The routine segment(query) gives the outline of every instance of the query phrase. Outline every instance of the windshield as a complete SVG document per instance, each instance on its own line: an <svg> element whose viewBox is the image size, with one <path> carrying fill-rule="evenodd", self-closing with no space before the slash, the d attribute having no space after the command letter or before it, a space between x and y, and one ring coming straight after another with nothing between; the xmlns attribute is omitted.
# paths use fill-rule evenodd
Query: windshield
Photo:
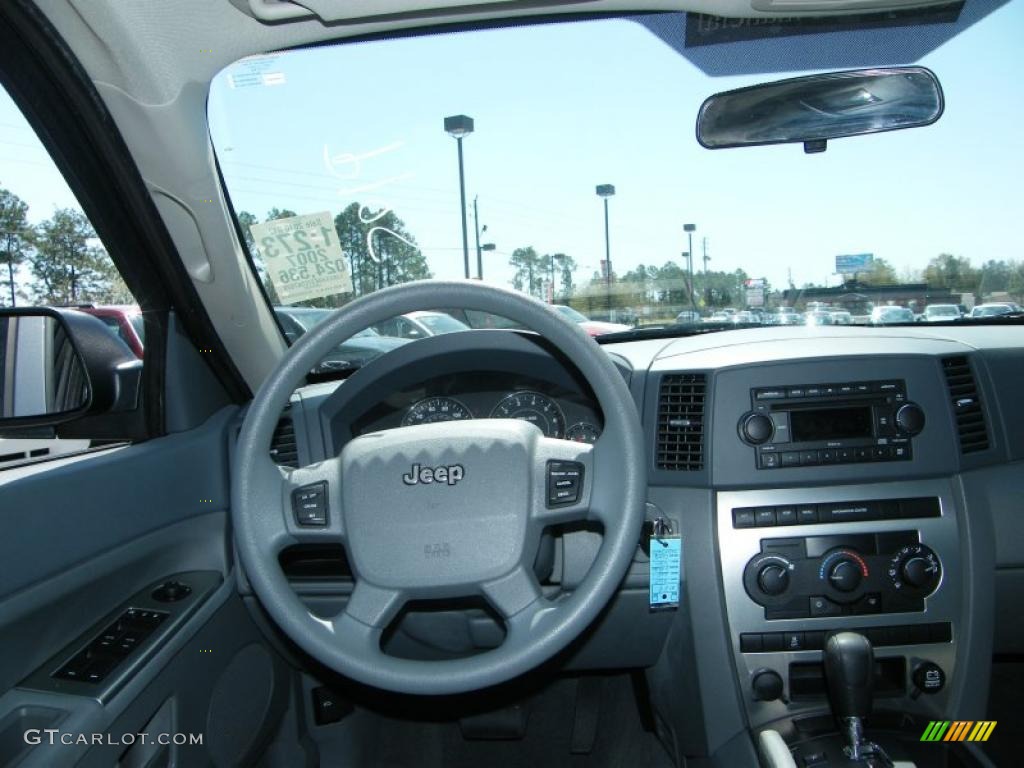
<svg viewBox="0 0 1024 768"><path fill-rule="evenodd" d="M518 290L555 305L574 320L608 321L629 328L674 326L682 333L731 327L744 334L757 325L862 325L920 321L930 305L963 306L963 312L941 311L952 322L984 302L1024 301L1024 275L1015 228L1024 199L1021 185L1024 101L1016 97L1024 71L1016 30L1024 28L1024 3L1016 0L948 34L940 23L887 31L886 41L906 41L901 58L871 51L833 62L829 68L917 63L934 71L945 89L945 114L929 127L830 141L826 152L806 155L799 144L708 151L695 141L693 125L702 100L717 92L822 70L825 62L800 52L815 49L819 35L801 35L779 45L773 66L739 74L743 40L682 45L667 31L688 23L678 14L479 29L320 46L244 59L223 70L213 82L208 106L213 143L246 244L272 306L333 308L385 286L423 278L472 278ZM461 327L508 327L497 318L471 322L464 313L439 307L421 330L397 321L376 327L385 336L413 339ZM830 51L857 48L860 32L825 34Z"/></svg>
<svg viewBox="0 0 1024 768"><path fill-rule="evenodd" d="M430 333L434 335L468 330L469 327L465 324L449 315L441 313L417 313L412 317L425 326Z"/></svg>

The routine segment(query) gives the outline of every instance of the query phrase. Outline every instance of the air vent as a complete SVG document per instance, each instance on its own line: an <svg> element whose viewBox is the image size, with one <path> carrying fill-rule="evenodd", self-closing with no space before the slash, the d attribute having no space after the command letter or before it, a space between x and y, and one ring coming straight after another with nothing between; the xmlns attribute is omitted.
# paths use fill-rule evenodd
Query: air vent
<svg viewBox="0 0 1024 768"><path fill-rule="evenodd" d="M271 441L270 454L273 461L279 465L298 468L298 458L297 445L292 418L286 411L277 424Z"/></svg>
<svg viewBox="0 0 1024 768"><path fill-rule="evenodd" d="M951 402L955 416L961 451L965 454L988 450L989 442L982 403L968 358L964 356L943 358L942 363L947 382Z"/></svg>
<svg viewBox="0 0 1024 768"><path fill-rule="evenodd" d="M677 471L695 471L703 469L703 448L706 376L702 374L671 374L662 376L659 393L656 454L656 465L658 469Z"/></svg>

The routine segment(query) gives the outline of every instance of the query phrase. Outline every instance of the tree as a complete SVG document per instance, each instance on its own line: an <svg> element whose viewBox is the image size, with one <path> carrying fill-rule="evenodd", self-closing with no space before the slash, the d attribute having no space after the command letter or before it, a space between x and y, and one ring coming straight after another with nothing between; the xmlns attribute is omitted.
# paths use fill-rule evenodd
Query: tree
<svg viewBox="0 0 1024 768"><path fill-rule="evenodd" d="M1018 301L1024 301L1024 262L1013 262L1007 287L1007 291Z"/></svg>
<svg viewBox="0 0 1024 768"><path fill-rule="evenodd" d="M560 293L565 301L572 295L574 283L574 275L577 265L574 258L563 253L558 253L543 256L552 277L552 299L556 294L555 284L560 282Z"/></svg>
<svg viewBox="0 0 1024 768"><path fill-rule="evenodd" d="M0 301L7 299L14 307L16 288L15 275L16 269L24 260L28 252L31 241L29 224L27 219L28 205L16 195L0 186L0 244L7 267L6 279L0 280L0 285L6 286L0 293Z"/></svg>
<svg viewBox="0 0 1024 768"><path fill-rule="evenodd" d="M72 209L57 209L51 219L41 223L33 233L34 253L28 258L34 279L34 301L45 304L74 304L88 302L112 303L115 295L123 300L127 292L116 273L105 251L98 244L95 232L85 215Z"/></svg>
<svg viewBox="0 0 1024 768"><path fill-rule="evenodd" d="M866 271L858 273L857 278L863 283L867 285L889 285L897 283L897 277L896 272L892 265L884 258L874 258L871 263L870 269Z"/></svg>
<svg viewBox="0 0 1024 768"><path fill-rule="evenodd" d="M335 227L344 253L348 256L354 294L361 295L386 286L432 277L425 257L403 221L390 209L372 210L358 203L352 203L335 217Z"/></svg>
<svg viewBox="0 0 1024 768"><path fill-rule="evenodd" d="M976 293L980 282L980 272L971 266L969 259L947 253L943 253L931 260L924 271L924 277L930 288L947 288L954 292L967 293Z"/></svg>
<svg viewBox="0 0 1024 768"><path fill-rule="evenodd" d="M534 248L532 246L517 248L513 252L508 264L516 269L512 282L515 288L537 298L541 298L543 279L545 272L543 261Z"/></svg>
<svg viewBox="0 0 1024 768"><path fill-rule="evenodd" d="M982 297L997 292L1003 292L1008 291L1013 271L1013 265L1004 261L989 260L981 267L978 291Z"/></svg>

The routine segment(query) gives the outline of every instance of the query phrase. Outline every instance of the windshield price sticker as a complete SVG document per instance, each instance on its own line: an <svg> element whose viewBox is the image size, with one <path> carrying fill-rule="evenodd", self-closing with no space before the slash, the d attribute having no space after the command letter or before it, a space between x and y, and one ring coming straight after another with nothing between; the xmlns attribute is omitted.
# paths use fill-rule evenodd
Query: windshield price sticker
<svg viewBox="0 0 1024 768"><path fill-rule="evenodd" d="M680 535L662 534L656 533L650 537L649 558L650 605L652 609L678 608L680 600L680 591L682 552L682 541Z"/></svg>
<svg viewBox="0 0 1024 768"><path fill-rule="evenodd" d="M330 211L269 221L251 226L250 230L267 272L282 303L287 304L339 294L352 293L352 282Z"/></svg>

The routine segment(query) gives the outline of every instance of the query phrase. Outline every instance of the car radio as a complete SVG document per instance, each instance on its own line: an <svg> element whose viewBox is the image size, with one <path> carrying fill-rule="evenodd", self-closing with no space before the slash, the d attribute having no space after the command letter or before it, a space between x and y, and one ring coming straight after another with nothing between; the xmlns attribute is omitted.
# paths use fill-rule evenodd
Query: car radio
<svg viewBox="0 0 1024 768"><path fill-rule="evenodd" d="M926 417L920 406L908 400L904 380L886 380L832 384L818 384L755 388L750 390L751 409L739 420L738 429L740 439L756 448L757 469L770 469L829 464L906 460L912 457L911 438L923 429Z"/></svg>

